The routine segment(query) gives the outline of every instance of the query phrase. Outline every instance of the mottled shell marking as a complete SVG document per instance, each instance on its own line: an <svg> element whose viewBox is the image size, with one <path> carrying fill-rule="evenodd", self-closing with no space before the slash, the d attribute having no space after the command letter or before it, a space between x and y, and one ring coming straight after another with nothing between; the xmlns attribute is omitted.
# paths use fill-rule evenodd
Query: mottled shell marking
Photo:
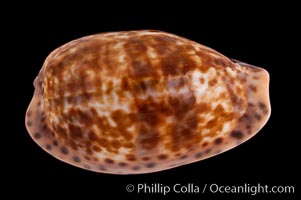
<svg viewBox="0 0 301 200"><path fill-rule="evenodd" d="M212 49L172 34L156 31L130 31L126 32L105 33L84 37L70 42L53 51L47 58L35 82L35 92L26 115L26 126L33 139L45 150L60 160L82 168L99 172L119 174L145 173L163 170L204 159L230 149L247 140L261 129L269 118L270 110L268 91L269 76L265 70L235 60L231 60Z"/></svg>

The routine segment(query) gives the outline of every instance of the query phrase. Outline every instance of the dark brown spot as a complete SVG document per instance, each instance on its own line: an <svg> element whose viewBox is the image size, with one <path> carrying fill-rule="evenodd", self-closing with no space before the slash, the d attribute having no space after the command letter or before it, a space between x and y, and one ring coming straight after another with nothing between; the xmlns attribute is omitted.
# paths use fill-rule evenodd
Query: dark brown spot
<svg viewBox="0 0 301 200"><path fill-rule="evenodd" d="M179 157L183 154L180 153L177 153L176 152L175 157Z"/></svg>
<svg viewBox="0 0 301 200"><path fill-rule="evenodd" d="M62 146L61 149L60 149L63 154L68 154L69 152L69 150L64 146Z"/></svg>
<svg viewBox="0 0 301 200"><path fill-rule="evenodd" d="M228 65L224 62L224 60L218 58L214 58L214 61L216 65L219 65L225 67Z"/></svg>
<svg viewBox="0 0 301 200"><path fill-rule="evenodd" d="M143 157L142 160L146 161L150 160L150 157Z"/></svg>
<svg viewBox="0 0 301 200"><path fill-rule="evenodd" d="M38 101L37 104L37 106L40 106L41 105L41 101Z"/></svg>
<svg viewBox="0 0 301 200"><path fill-rule="evenodd" d="M58 146L58 143L55 139L52 144L55 146Z"/></svg>
<svg viewBox="0 0 301 200"><path fill-rule="evenodd" d="M57 125L53 124L53 125L55 132L56 133L57 133L59 137L65 138L69 138L68 137L64 129L59 125Z"/></svg>
<svg viewBox="0 0 301 200"><path fill-rule="evenodd" d="M135 166L131 169L135 171L141 170L140 169L140 167L139 166Z"/></svg>
<svg viewBox="0 0 301 200"><path fill-rule="evenodd" d="M255 105L252 103L248 103L249 108L250 107L254 107Z"/></svg>
<svg viewBox="0 0 301 200"><path fill-rule="evenodd" d="M32 126L32 122L30 121L28 121L27 124L28 127Z"/></svg>
<svg viewBox="0 0 301 200"><path fill-rule="evenodd" d="M121 162L120 161L119 166L123 167L127 166L127 163L123 162Z"/></svg>
<svg viewBox="0 0 301 200"><path fill-rule="evenodd" d="M156 164L152 162L151 163L147 163L145 166L148 168L152 168L156 166Z"/></svg>
<svg viewBox="0 0 301 200"><path fill-rule="evenodd" d="M179 158L182 160L187 158L189 156L185 155L183 155Z"/></svg>
<svg viewBox="0 0 301 200"><path fill-rule="evenodd" d="M49 132L52 137L56 137L55 133L53 131L49 131ZM48 132L48 129L47 130Z"/></svg>
<svg viewBox="0 0 301 200"><path fill-rule="evenodd" d="M116 149L119 149L121 147L121 143L117 140L113 140L111 143L111 146Z"/></svg>
<svg viewBox="0 0 301 200"><path fill-rule="evenodd" d="M251 91L255 93L257 90L256 86L252 84L249 86L249 87Z"/></svg>
<svg viewBox="0 0 301 200"><path fill-rule="evenodd" d="M127 78L123 77L122 79L121 86L122 90L125 91L130 89L130 88Z"/></svg>
<svg viewBox="0 0 301 200"><path fill-rule="evenodd" d="M28 111L27 114L28 118L29 117L32 115L32 111Z"/></svg>
<svg viewBox="0 0 301 200"><path fill-rule="evenodd" d="M104 148L109 148L110 144L108 140L104 138L101 138L97 140L97 142L99 145L100 146Z"/></svg>
<svg viewBox="0 0 301 200"><path fill-rule="evenodd" d="M122 145L126 148L133 148L134 146L134 144L132 143L125 143Z"/></svg>
<svg viewBox="0 0 301 200"><path fill-rule="evenodd" d="M180 61L181 65L182 63L182 69L183 67L182 72L184 73L188 73L186 72L192 71L196 68L196 64L194 60L190 59L189 57L185 57L183 56Z"/></svg>
<svg viewBox="0 0 301 200"><path fill-rule="evenodd" d="M222 143L223 141L223 139L221 138L216 138L214 141L215 144L218 145Z"/></svg>
<svg viewBox="0 0 301 200"><path fill-rule="evenodd" d="M41 134L37 132L37 133L34 134L34 138L37 139L39 139L43 136Z"/></svg>
<svg viewBox="0 0 301 200"><path fill-rule="evenodd" d="M262 102L259 102L258 105L260 109L261 109L264 114L267 114L268 112L267 106Z"/></svg>
<svg viewBox="0 0 301 200"><path fill-rule="evenodd" d="M169 157L165 154L160 154L158 157L158 159L163 160L167 159Z"/></svg>
<svg viewBox="0 0 301 200"><path fill-rule="evenodd" d="M167 59L163 59L162 62L162 68L161 68L163 72L163 73L165 76L172 75L176 75L180 73L180 70L177 70L177 63L172 59L171 59L165 58Z"/></svg>
<svg viewBox="0 0 301 200"><path fill-rule="evenodd" d="M95 131L90 130L92 131L89 131L88 135L90 140L95 141L98 139L97 135L93 132Z"/></svg>
<svg viewBox="0 0 301 200"><path fill-rule="evenodd" d="M252 123L252 119L249 115L245 113L242 117L239 118L239 122L250 123Z"/></svg>
<svg viewBox="0 0 301 200"><path fill-rule="evenodd" d="M51 150L52 148L53 147L49 144L46 144L45 148L48 150Z"/></svg>
<svg viewBox="0 0 301 200"><path fill-rule="evenodd" d="M125 155L126 159L130 161L135 161L136 160L136 156L132 154L129 154Z"/></svg>
<svg viewBox="0 0 301 200"><path fill-rule="evenodd" d="M86 152L88 155L92 155L93 153L92 149L91 148L87 146L86 148Z"/></svg>
<svg viewBox="0 0 301 200"><path fill-rule="evenodd" d="M74 162L78 162L77 163L81 162L81 159L77 156L73 156L73 158L72 158Z"/></svg>
<svg viewBox="0 0 301 200"><path fill-rule="evenodd" d="M47 130L48 129L46 124L44 124L42 128L45 130Z"/></svg>
<svg viewBox="0 0 301 200"><path fill-rule="evenodd" d="M106 163L110 164L114 164L115 163L114 160L113 160L109 158L105 158L104 161Z"/></svg>
<svg viewBox="0 0 301 200"><path fill-rule="evenodd" d="M40 121L43 123L44 121L45 123L46 118L45 114L43 113Z"/></svg>
<svg viewBox="0 0 301 200"><path fill-rule="evenodd" d="M234 131L236 130L232 131L230 135L231 135L231 137L238 139L242 139L243 137L243 133L240 131Z"/></svg>
<svg viewBox="0 0 301 200"><path fill-rule="evenodd" d="M102 149L98 146L95 145L91 148L96 152L100 152L101 150Z"/></svg>
<svg viewBox="0 0 301 200"><path fill-rule="evenodd" d="M135 83L134 88L134 89L136 93L137 94L145 94L147 89L147 86L145 82L143 81L142 81Z"/></svg>
<svg viewBox="0 0 301 200"><path fill-rule="evenodd" d="M110 94L113 90L113 82L111 81L109 81L107 85L106 94Z"/></svg>
<svg viewBox="0 0 301 200"><path fill-rule="evenodd" d="M211 119L211 120L207 122L206 127L208 129L214 129L212 128L217 127L218 122L219 124L219 119L218 118L215 118Z"/></svg>
<svg viewBox="0 0 301 200"><path fill-rule="evenodd" d="M72 138L81 138L83 137L82 132L80 127L69 124L69 130Z"/></svg>
<svg viewBox="0 0 301 200"><path fill-rule="evenodd" d="M84 159L86 160L90 160L92 159L88 156L85 156Z"/></svg>
<svg viewBox="0 0 301 200"><path fill-rule="evenodd" d="M202 145L202 147L204 147L208 146L209 143L208 142L204 142Z"/></svg>
<svg viewBox="0 0 301 200"><path fill-rule="evenodd" d="M195 158L197 158L197 159L202 157L204 155L202 154L204 153L200 152L195 154Z"/></svg>
<svg viewBox="0 0 301 200"><path fill-rule="evenodd" d="M211 152L211 149L210 148L204 151L206 152L203 153L207 154Z"/></svg>
<svg viewBox="0 0 301 200"><path fill-rule="evenodd" d="M77 150L78 149L78 145L73 141L71 141L73 140L69 141L69 144L73 150Z"/></svg>
<svg viewBox="0 0 301 200"><path fill-rule="evenodd" d="M103 171L107 171L106 167L102 166L104 165L100 165L99 164L98 169Z"/></svg>
<svg viewBox="0 0 301 200"><path fill-rule="evenodd" d="M215 79L213 79L208 82L209 86L213 87L214 86L217 84L217 80Z"/></svg>
<svg viewBox="0 0 301 200"><path fill-rule="evenodd" d="M261 120L262 117L260 116L262 115L256 114L254 116L258 121Z"/></svg>
<svg viewBox="0 0 301 200"><path fill-rule="evenodd" d="M87 126L89 126L93 123L93 119L89 114L89 113L79 110L77 112L76 118L77 117L79 122ZM89 100L91 98L90 95L91 94L86 94L82 97L84 97Z"/></svg>

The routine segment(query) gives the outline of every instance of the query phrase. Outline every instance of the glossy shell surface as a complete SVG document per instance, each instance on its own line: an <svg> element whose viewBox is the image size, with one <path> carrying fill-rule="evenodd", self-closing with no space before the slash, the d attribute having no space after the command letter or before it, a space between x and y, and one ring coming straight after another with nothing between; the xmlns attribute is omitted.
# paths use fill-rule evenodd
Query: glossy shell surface
<svg viewBox="0 0 301 200"><path fill-rule="evenodd" d="M249 139L263 127L270 115L269 90L268 92L269 76L265 70L242 62L230 59L212 49L181 37L166 32L142 30L96 34L72 41L55 50L47 57L41 70L34 82L35 92L26 114L26 128L36 143L53 156L65 162L88 170L105 173L124 174L146 173L164 170L201 160L213 156L230 149Z"/></svg>

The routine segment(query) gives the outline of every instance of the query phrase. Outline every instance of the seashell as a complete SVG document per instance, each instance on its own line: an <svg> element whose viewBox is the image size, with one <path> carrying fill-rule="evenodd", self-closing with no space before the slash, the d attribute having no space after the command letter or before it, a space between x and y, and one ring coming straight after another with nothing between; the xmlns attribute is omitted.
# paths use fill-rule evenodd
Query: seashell
<svg viewBox="0 0 301 200"><path fill-rule="evenodd" d="M42 68L34 82L35 92L26 114L26 127L34 141L42 148L57 159L78 167L97 172L117 174L130 174L147 173L169 169L208 158L228 150L251 138L264 126L270 115L269 90L268 92L269 76L265 70L236 60L232 60L212 49L184 38L166 32L142 30L98 34L81 38L70 42L53 51L46 59Z"/></svg>

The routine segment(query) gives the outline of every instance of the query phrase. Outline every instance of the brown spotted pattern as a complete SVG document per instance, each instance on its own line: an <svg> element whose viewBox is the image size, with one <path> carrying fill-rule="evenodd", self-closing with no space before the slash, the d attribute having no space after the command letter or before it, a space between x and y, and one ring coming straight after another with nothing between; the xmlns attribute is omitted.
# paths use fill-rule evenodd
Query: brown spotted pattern
<svg viewBox="0 0 301 200"><path fill-rule="evenodd" d="M85 169L98 172L120 174L145 173L163 170L186 164L207 158L232 148L248 139L261 129L268 119L270 112L268 89L269 76L265 70L235 60L231 60L214 50L184 38L171 34L158 31L130 31L126 32L105 33L84 37L70 42L53 51L47 58L34 83L35 92L26 115L26 126L33 139L45 150L60 160Z"/></svg>

